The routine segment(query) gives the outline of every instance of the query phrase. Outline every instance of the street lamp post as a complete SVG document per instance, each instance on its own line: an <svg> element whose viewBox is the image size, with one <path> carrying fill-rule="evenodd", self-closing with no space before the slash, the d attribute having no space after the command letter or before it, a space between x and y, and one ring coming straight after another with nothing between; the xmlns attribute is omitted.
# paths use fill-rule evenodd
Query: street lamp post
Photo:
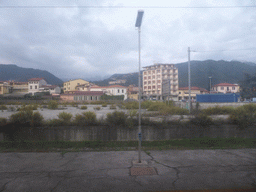
<svg viewBox="0 0 256 192"><path fill-rule="evenodd" d="M211 93L211 79L212 77L211 76L209 77L210 81L210 95Z"/></svg>
<svg viewBox="0 0 256 192"><path fill-rule="evenodd" d="M139 51L138 49L139 57L139 129L138 127L139 131L138 132L139 145L138 149L139 147L139 158L138 163L141 163L141 142L142 138L141 127L141 67L140 50L140 37L141 27L142 19L144 12L143 10L139 10L137 16L135 27L139 28L138 29L138 39Z"/></svg>

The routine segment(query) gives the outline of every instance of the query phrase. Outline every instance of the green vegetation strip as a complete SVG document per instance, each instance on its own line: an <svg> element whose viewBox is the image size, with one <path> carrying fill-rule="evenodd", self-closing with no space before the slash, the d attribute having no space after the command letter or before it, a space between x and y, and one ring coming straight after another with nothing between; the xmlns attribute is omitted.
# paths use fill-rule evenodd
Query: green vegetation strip
<svg viewBox="0 0 256 192"><path fill-rule="evenodd" d="M0 141L0 152L17 151L64 151L107 151L112 150L116 151L125 150L136 150L138 145L138 141L81 141L77 142L69 141ZM256 139L252 138L209 138L205 138L185 139L174 140L156 141L143 141L142 146L143 150L162 150L175 149L179 150L186 149L225 149L248 148L256 148Z"/></svg>

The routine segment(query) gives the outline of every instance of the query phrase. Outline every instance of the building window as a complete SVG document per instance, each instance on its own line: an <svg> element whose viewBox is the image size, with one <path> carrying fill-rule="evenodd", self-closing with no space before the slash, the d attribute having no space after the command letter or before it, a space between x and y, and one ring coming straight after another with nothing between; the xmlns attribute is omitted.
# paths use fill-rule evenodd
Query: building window
<svg viewBox="0 0 256 192"><path fill-rule="evenodd" d="M159 85L156 87L161 88L161 85Z"/></svg>
<svg viewBox="0 0 256 192"><path fill-rule="evenodd" d="M155 81L152 81L152 84L155 84Z"/></svg>
<svg viewBox="0 0 256 192"><path fill-rule="evenodd" d="M221 90L224 90L224 87L221 87Z"/></svg>
<svg viewBox="0 0 256 192"><path fill-rule="evenodd" d="M151 77L154 79L155 79L155 76Z"/></svg>
<svg viewBox="0 0 256 192"><path fill-rule="evenodd" d="M153 86L152 85L152 89L155 89L157 87Z"/></svg>
<svg viewBox="0 0 256 192"><path fill-rule="evenodd" d="M35 86L35 89L37 89L37 86Z"/></svg>
<svg viewBox="0 0 256 192"><path fill-rule="evenodd" d="M122 93L124 93L124 90L122 88Z"/></svg>
<svg viewBox="0 0 256 192"><path fill-rule="evenodd" d="M161 80L157 80L157 83L161 83Z"/></svg>
<svg viewBox="0 0 256 192"><path fill-rule="evenodd" d="M160 73L160 70L157 70L157 73Z"/></svg>
<svg viewBox="0 0 256 192"><path fill-rule="evenodd" d="M118 90L118 94L120 92L119 88Z"/></svg>
<svg viewBox="0 0 256 192"><path fill-rule="evenodd" d="M151 84L151 81L148 81L148 84Z"/></svg>
<svg viewBox="0 0 256 192"><path fill-rule="evenodd" d="M144 85L147 84L146 80L145 82L144 80Z"/></svg>
<svg viewBox="0 0 256 192"><path fill-rule="evenodd" d="M232 90L235 90L235 87L232 87Z"/></svg>
<svg viewBox="0 0 256 192"><path fill-rule="evenodd" d="M151 79L151 76L149 76L148 79Z"/></svg>
<svg viewBox="0 0 256 192"><path fill-rule="evenodd" d="M144 86L144 89L147 89L147 86Z"/></svg>
<svg viewBox="0 0 256 192"><path fill-rule="evenodd" d="M229 91L229 87L227 87L227 91Z"/></svg>
<svg viewBox="0 0 256 192"><path fill-rule="evenodd" d="M148 72L144 72L144 75L148 74L146 73Z"/></svg>
<svg viewBox="0 0 256 192"><path fill-rule="evenodd" d="M32 86L30 86L30 89L32 89Z"/></svg>
<svg viewBox="0 0 256 192"><path fill-rule="evenodd" d="M144 80L148 79L146 78L148 77L144 77Z"/></svg>
<svg viewBox="0 0 256 192"><path fill-rule="evenodd" d="M151 89L151 86L148 86L148 89Z"/></svg>
<svg viewBox="0 0 256 192"><path fill-rule="evenodd" d="M148 71L148 74L151 74L151 71Z"/></svg>
<svg viewBox="0 0 256 192"><path fill-rule="evenodd" d="M160 77L160 75L157 75L158 80Z"/></svg>

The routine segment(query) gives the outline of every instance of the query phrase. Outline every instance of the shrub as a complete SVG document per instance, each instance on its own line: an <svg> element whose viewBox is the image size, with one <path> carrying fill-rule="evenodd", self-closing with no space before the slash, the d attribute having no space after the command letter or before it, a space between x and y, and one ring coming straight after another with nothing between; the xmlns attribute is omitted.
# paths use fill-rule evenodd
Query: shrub
<svg viewBox="0 0 256 192"><path fill-rule="evenodd" d="M101 110L101 107L94 107L94 110Z"/></svg>
<svg viewBox="0 0 256 192"><path fill-rule="evenodd" d="M213 124L213 123L212 119L207 115L202 113L200 114L194 118L190 120L190 124L191 123L198 126L208 126L212 124Z"/></svg>
<svg viewBox="0 0 256 192"><path fill-rule="evenodd" d="M116 106L112 104L109 108L110 109L116 109Z"/></svg>
<svg viewBox="0 0 256 192"><path fill-rule="evenodd" d="M3 126L7 124L7 119L5 118L1 118L0 116L0 126Z"/></svg>
<svg viewBox="0 0 256 192"><path fill-rule="evenodd" d="M167 109L165 108L169 106L166 106L166 104L162 102L152 102L150 106L147 108L149 112L150 111L159 111L163 109Z"/></svg>
<svg viewBox="0 0 256 192"><path fill-rule="evenodd" d="M77 114L75 117L75 123L78 125L92 125L96 124L97 120L96 122L96 114L94 112L88 111L89 112L85 112L81 114Z"/></svg>
<svg viewBox="0 0 256 192"><path fill-rule="evenodd" d="M139 109L139 102L135 101L131 102L124 103L125 108L128 109Z"/></svg>
<svg viewBox="0 0 256 192"><path fill-rule="evenodd" d="M229 106L225 106L221 107L218 106L214 107L210 107L206 109L201 110L202 112L208 115L216 115L227 114L231 114L234 110L234 108Z"/></svg>
<svg viewBox="0 0 256 192"><path fill-rule="evenodd" d="M58 102L53 100L52 100L48 102L48 109L57 109L58 107Z"/></svg>
<svg viewBox="0 0 256 192"><path fill-rule="evenodd" d="M66 124L70 123L71 119L73 115L70 113L65 112L60 112L62 113L59 113L58 117L60 117L58 118Z"/></svg>
<svg viewBox="0 0 256 192"><path fill-rule="evenodd" d="M256 105L250 104L251 105L246 105L239 107L236 108L232 113L229 118L230 122L236 124L242 129L243 129L249 126L254 125L254 124L256 120Z"/></svg>
<svg viewBox="0 0 256 192"><path fill-rule="evenodd" d="M30 123L32 127L34 127L41 126L43 123L43 119L44 119L42 115L38 112L34 112L32 116L32 118L31 123Z"/></svg>
<svg viewBox="0 0 256 192"><path fill-rule="evenodd" d="M132 118L138 115L137 110L130 110L129 112L129 116Z"/></svg>
<svg viewBox="0 0 256 192"><path fill-rule="evenodd" d="M102 103L102 107L107 107L107 103L104 103L103 105Z"/></svg>
<svg viewBox="0 0 256 192"><path fill-rule="evenodd" d="M80 109L85 110L87 109L87 106L84 105L80 107Z"/></svg>
<svg viewBox="0 0 256 192"><path fill-rule="evenodd" d="M7 110L7 109L6 105L0 105L0 110Z"/></svg>
<svg viewBox="0 0 256 192"><path fill-rule="evenodd" d="M33 113L33 111L31 110L23 110L25 111L21 111L12 115L11 114L10 121L11 123L18 124L29 124L31 126L38 126L42 124L43 120L43 116L38 112Z"/></svg>
<svg viewBox="0 0 256 192"><path fill-rule="evenodd" d="M30 104L32 105L29 105L25 106L27 105L22 105L21 107L17 109L17 111L21 111L32 110L37 110L38 106L37 104Z"/></svg>
<svg viewBox="0 0 256 192"><path fill-rule="evenodd" d="M107 113L107 115L106 122L112 125L125 125L127 119L127 115L123 112L120 112L116 111L112 113Z"/></svg>
<svg viewBox="0 0 256 192"><path fill-rule="evenodd" d="M46 120L46 125L49 126L55 127L58 126L63 126L64 124L64 122L62 120L58 119L52 119L47 121Z"/></svg>

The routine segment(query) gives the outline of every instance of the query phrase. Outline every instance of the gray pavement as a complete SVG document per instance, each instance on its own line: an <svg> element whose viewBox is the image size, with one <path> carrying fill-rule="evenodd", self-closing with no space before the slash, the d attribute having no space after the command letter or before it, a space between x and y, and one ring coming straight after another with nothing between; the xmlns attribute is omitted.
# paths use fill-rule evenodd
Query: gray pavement
<svg viewBox="0 0 256 192"><path fill-rule="evenodd" d="M233 150L177 150L155 151L142 152L142 160L148 162L146 166L155 168L157 171L157 175L147 175L137 176L131 175L132 162L138 158L138 151L89 152L49 153L0 153L0 191L101 191L150 191L173 190L212 189L245 188L256 188L256 149L235 149Z"/></svg>

